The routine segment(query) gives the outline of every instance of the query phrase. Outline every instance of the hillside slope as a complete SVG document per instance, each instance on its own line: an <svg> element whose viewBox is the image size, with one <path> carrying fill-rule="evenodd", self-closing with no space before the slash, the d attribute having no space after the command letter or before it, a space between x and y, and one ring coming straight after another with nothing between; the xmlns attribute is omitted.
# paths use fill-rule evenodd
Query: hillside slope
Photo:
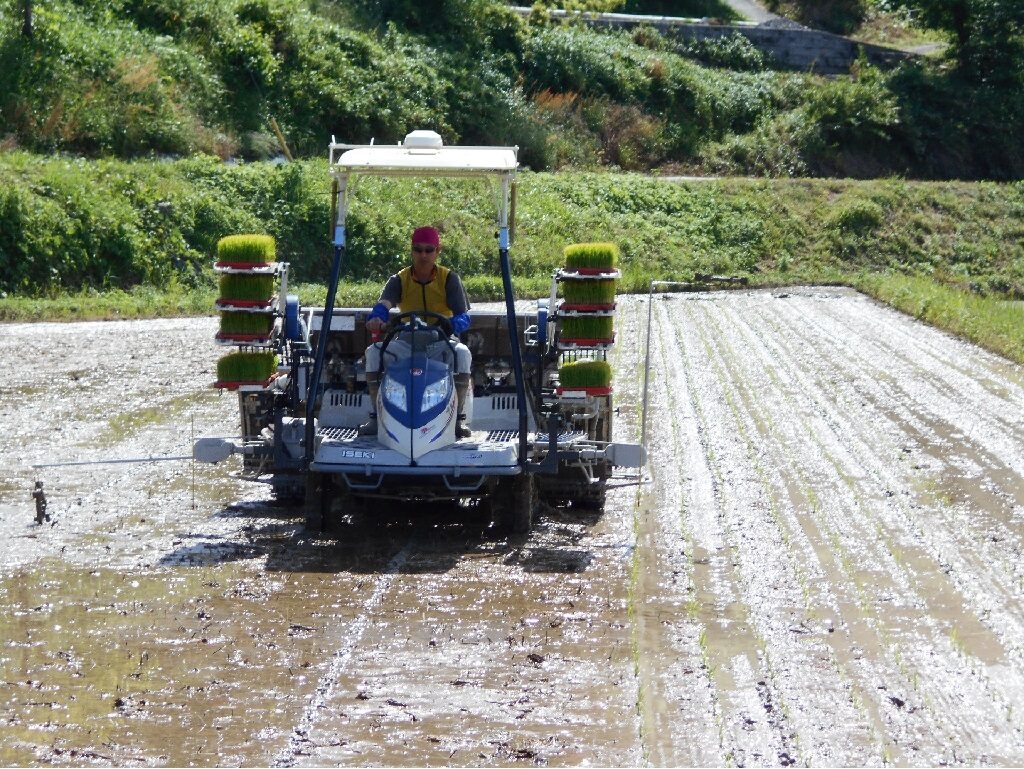
<svg viewBox="0 0 1024 769"><path fill-rule="evenodd" d="M617 167L629 170L664 168L777 176L830 175L866 177L894 174L931 178L1019 178L1024 172L1024 152L1016 138L1024 116L1024 89L970 84L934 63L920 62L887 74L859 65L849 78L829 80L809 74L780 71L740 37L712 44L684 44L642 29L631 35L546 23L542 15L529 24L491 0L436 0L426 3L302 2L298 0L58 0L36 7L33 37L21 35L20 1L0 0L0 146L40 152L62 151L91 156L189 155L198 152L249 159L267 158L280 152L270 121L277 120L297 154L317 157L332 134L352 140L396 141L413 127L437 129L448 142L518 144L523 162L534 169Z"/></svg>

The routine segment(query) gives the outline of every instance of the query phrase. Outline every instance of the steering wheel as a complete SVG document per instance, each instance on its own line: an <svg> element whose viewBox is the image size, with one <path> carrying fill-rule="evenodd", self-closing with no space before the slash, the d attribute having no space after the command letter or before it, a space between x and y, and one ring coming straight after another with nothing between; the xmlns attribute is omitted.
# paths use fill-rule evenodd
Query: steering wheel
<svg viewBox="0 0 1024 769"><path fill-rule="evenodd" d="M437 321L437 325L432 328L440 328L449 337L453 335L454 331L449 318L439 313L427 310L415 310L401 313L395 317L394 321L396 325L401 325L402 319L407 318L418 319L423 317L433 319ZM405 325L415 326L414 322ZM406 330L415 330L413 327Z"/></svg>
<svg viewBox="0 0 1024 769"><path fill-rule="evenodd" d="M392 339L398 334L405 331L415 331L419 330L432 331L439 341L444 341L448 346L454 358L456 353L450 339L454 332L449 318L439 313L427 310L417 310L400 313L393 320L394 326L388 333L381 345L381 355L382 361L385 352ZM437 320L437 325L430 325L421 320L425 317ZM408 322L401 322L408 318Z"/></svg>

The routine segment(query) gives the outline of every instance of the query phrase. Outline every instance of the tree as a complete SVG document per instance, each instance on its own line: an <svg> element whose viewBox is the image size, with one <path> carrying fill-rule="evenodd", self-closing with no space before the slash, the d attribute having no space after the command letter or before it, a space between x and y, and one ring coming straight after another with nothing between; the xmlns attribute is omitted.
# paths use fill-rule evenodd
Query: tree
<svg viewBox="0 0 1024 769"><path fill-rule="evenodd" d="M23 0L23 23L22 32L23 36L31 38L33 36L32 7L32 0Z"/></svg>
<svg viewBox="0 0 1024 769"><path fill-rule="evenodd" d="M985 81L1014 79L1024 58L1024 46L1021 39L1024 34L1024 2L1020 0L897 0L900 4L912 10L923 26L952 33L954 52L961 70L970 77Z"/></svg>

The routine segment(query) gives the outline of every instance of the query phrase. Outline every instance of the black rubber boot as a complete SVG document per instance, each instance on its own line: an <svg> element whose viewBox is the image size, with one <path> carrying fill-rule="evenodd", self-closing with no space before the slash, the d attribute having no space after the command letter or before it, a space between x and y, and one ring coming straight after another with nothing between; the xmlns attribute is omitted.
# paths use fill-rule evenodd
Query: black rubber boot
<svg viewBox="0 0 1024 769"><path fill-rule="evenodd" d="M358 428L358 434L362 436L377 435L378 429L376 406L380 376L379 372L373 373L368 371L366 375L368 390L371 402L371 408L369 416L369 420Z"/></svg>
<svg viewBox="0 0 1024 769"><path fill-rule="evenodd" d="M468 426L465 411L466 399L471 380L471 374L455 374L455 384L457 403L457 411L458 415L455 433L458 440L472 437L472 432Z"/></svg>

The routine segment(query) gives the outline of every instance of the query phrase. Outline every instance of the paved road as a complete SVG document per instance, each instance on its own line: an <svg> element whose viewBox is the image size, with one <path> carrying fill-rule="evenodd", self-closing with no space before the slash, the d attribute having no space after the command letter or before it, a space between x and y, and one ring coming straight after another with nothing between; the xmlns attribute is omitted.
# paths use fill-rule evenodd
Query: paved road
<svg viewBox="0 0 1024 769"><path fill-rule="evenodd" d="M760 23L780 18L779 16L768 11L761 3L755 2L755 0L724 0L733 10L748 20Z"/></svg>

